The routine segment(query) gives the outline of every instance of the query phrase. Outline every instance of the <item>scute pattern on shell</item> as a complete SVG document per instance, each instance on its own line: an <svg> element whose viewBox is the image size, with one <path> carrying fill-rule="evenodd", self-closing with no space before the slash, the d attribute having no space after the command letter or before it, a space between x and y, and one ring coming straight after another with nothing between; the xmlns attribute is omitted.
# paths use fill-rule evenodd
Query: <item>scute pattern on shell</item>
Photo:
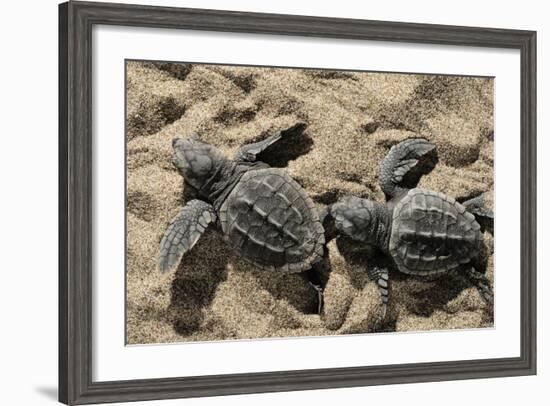
<svg viewBox="0 0 550 406"><path fill-rule="evenodd" d="M287 272L300 272L308 269L323 258L324 231L313 203L299 184L292 179L282 170L275 168L248 171L240 180L219 210L220 224L227 242L248 261L263 269Z"/></svg>
<svg viewBox="0 0 550 406"><path fill-rule="evenodd" d="M482 236L479 225L472 214L466 211L465 207L450 197L437 192L419 189L413 189L396 204L393 213L393 219L389 250L400 271L410 274L435 274L449 271L469 262L478 255L482 241Z"/></svg>

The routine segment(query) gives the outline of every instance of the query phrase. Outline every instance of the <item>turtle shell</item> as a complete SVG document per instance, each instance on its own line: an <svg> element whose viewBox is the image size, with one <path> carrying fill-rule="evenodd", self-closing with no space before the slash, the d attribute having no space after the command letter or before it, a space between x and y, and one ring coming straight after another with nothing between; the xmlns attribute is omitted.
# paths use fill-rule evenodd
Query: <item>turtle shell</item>
<svg viewBox="0 0 550 406"><path fill-rule="evenodd" d="M290 272L298 272L306 270L323 258L324 231L313 202L307 195L301 186L291 178L282 170L275 168L265 168L245 173L221 206L219 212L220 223L226 242L244 258L262 269Z"/></svg>
<svg viewBox="0 0 550 406"><path fill-rule="evenodd" d="M410 274L420 274L424 275L435 274L451 270L469 262L479 254L482 241L482 236L479 225L472 214L467 211L465 207L452 198L441 193L419 189L411 189L394 207L391 233L389 244L389 250L400 271Z"/></svg>

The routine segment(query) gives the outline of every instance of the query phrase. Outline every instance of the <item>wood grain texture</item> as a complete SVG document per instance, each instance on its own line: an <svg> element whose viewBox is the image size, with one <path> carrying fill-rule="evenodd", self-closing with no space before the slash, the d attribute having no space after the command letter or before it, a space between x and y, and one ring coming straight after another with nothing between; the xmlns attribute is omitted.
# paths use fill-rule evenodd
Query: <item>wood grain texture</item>
<svg viewBox="0 0 550 406"><path fill-rule="evenodd" d="M68 2L59 6L59 274L59 401L68 404L83 404L103 402L145 400L328 388L524 375L536 374L536 63L536 33L531 31L433 25L221 11L78 2ZM92 327L91 323L92 285L92 229L91 34L93 24L171 28L320 37L519 49L521 54L521 356L514 358L308 370L177 378L100 382L92 382Z"/></svg>

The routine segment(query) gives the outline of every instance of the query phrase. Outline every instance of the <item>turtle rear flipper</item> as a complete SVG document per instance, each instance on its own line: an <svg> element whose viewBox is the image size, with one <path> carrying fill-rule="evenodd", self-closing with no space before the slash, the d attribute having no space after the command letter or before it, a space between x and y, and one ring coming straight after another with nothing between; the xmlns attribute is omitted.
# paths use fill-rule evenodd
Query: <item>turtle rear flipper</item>
<svg viewBox="0 0 550 406"><path fill-rule="evenodd" d="M215 222L217 217L213 207L209 204L200 200L190 200L180 211L171 222L166 231L160 243L160 252L158 262L158 267L161 272L166 272L172 270L177 267L183 255L193 247L204 232L210 223Z"/></svg>
<svg viewBox="0 0 550 406"><path fill-rule="evenodd" d="M393 146L380 164L379 169L379 181L382 189L389 200L401 192L414 187L422 175L428 172L434 167L424 167L418 165L422 158L427 157L430 153L435 152L435 145L422 138L414 138L405 140Z"/></svg>
<svg viewBox="0 0 550 406"><path fill-rule="evenodd" d="M467 270L467 275L470 280L478 290L480 294L485 301L488 305L493 306L494 302L494 294L490 284L486 276L472 267Z"/></svg>
<svg viewBox="0 0 550 406"><path fill-rule="evenodd" d="M320 316L323 310L324 302L324 284L320 276L320 271L323 266L322 262L317 262L319 263L313 264L312 268L308 269L305 273L301 273L306 279L312 288L316 291L317 295L318 303L317 312Z"/></svg>
<svg viewBox="0 0 550 406"><path fill-rule="evenodd" d="M236 153L234 158L236 161L253 162L258 160L259 155L269 147L286 137L296 135L303 132L306 126L306 124L299 122L291 127L280 131L260 141L242 146Z"/></svg>
<svg viewBox="0 0 550 406"><path fill-rule="evenodd" d="M382 304L381 320L384 320L386 316L388 303L389 299L389 274L387 269L378 267L368 267L367 272L369 279L376 283L379 291Z"/></svg>
<svg viewBox="0 0 550 406"><path fill-rule="evenodd" d="M494 218L494 214L492 210L484 206L484 195L480 193L480 195L471 199L462 202L462 205L466 207L467 210L475 216L477 221L481 225L482 229L486 229L493 233Z"/></svg>
<svg viewBox="0 0 550 406"><path fill-rule="evenodd" d="M325 240L326 244L338 236L338 231L335 224L335 220L331 213L332 204L319 211L319 218L322 225L325 231Z"/></svg>

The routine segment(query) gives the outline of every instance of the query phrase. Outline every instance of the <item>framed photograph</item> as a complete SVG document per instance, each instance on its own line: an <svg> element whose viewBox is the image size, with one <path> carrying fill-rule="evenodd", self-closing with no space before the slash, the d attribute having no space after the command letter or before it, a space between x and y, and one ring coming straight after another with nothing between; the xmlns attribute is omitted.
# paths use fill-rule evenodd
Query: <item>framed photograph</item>
<svg viewBox="0 0 550 406"><path fill-rule="evenodd" d="M70 2L59 5L59 239L59 400L68 405L525 375L536 374L536 32L526 31L99 3Z"/></svg>

